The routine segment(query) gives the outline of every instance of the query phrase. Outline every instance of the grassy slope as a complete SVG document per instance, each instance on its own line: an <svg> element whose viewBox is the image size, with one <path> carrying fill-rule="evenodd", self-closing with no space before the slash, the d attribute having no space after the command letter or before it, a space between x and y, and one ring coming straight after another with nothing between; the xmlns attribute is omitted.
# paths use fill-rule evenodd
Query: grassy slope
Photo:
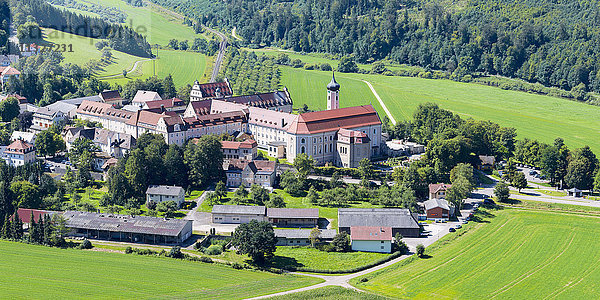
<svg viewBox="0 0 600 300"><path fill-rule="evenodd" d="M358 252L347 252L343 253L335 252L324 252L314 248L306 247L300 247L282 246L277 248L274 265L278 266L281 262L281 267L288 265L294 265L298 267L303 267L324 270L346 270L366 265L372 263L389 256L389 254L380 253Z"/></svg>
<svg viewBox="0 0 600 300"><path fill-rule="evenodd" d="M372 103L383 117L384 113L366 85L360 79L369 80L395 118L399 121L411 119L413 112L420 103L429 102L436 102L443 108L451 110L462 116L494 121L503 126L516 127L520 138L527 137L550 143L557 137L562 137L570 147L580 147L587 144L596 152L600 152L600 140L594 138L600 133L600 107L585 104L558 98L506 90L475 84L462 83L446 80L438 80L404 77L391 77L379 75L337 73L336 78L341 85L340 102L342 106L347 106ZM312 108L324 108L326 104L326 95L325 86L330 80L330 72L310 71L283 67L282 85L289 87L296 108L306 103Z"/></svg>
<svg viewBox="0 0 600 300"><path fill-rule="evenodd" d="M2 262L0 266L0 281L4 283L0 294L2 298L38 298L41 294L45 298L185 298L220 299L244 298L277 292L317 283L319 279L284 275L277 275L261 272L235 270L229 267L168 259L109 253L58 249L2 241L0 245L0 255Z"/></svg>
<svg viewBox="0 0 600 300"><path fill-rule="evenodd" d="M462 236L458 237L454 234L447 236L431 250L425 252L432 257L425 259L411 259L367 276L369 282L357 284L357 279L352 282L361 288L389 296L405 298L521 298L537 299L552 297L569 299L578 298L592 298L600 292L597 282L600 278L600 269L597 264L591 263L600 259L600 252L596 251L595 240L600 231L598 218L583 217L546 212L524 211L507 209L502 211L492 211L484 220L490 223L478 223Z"/></svg>

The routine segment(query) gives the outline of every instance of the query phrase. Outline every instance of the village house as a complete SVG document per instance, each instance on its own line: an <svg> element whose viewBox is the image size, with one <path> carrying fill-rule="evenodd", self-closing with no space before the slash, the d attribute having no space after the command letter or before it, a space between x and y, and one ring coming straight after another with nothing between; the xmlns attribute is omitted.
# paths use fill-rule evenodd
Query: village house
<svg viewBox="0 0 600 300"><path fill-rule="evenodd" d="M447 192L451 187L453 185L449 184L442 183L438 183L436 184L429 184L429 199L445 199Z"/></svg>
<svg viewBox="0 0 600 300"><path fill-rule="evenodd" d="M8 83L10 77L14 76L17 80L21 74L22 73L18 70L10 66L6 66L4 67L0 67L0 80L3 86Z"/></svg>
<svg viewBox="0 0 600 300"><path fill-rule="evenodd" d="M170 112L174 112L178 114L183 114L187 108L184 101L180 99L176 98L172 98L170 99L158 100L145 102L141 108L141 109L151 111L157 113L162 113L166 111Z"/></svg>
<svg viewBox="0 0 600 300"><path fill-rule="evenodd" d="M493 156L483 155L479 155L479 159L480 163L477 167L481 170L491 170L494 168L495 164L495 157Z"/></svg>
<svg viewBox="0 0 600 300"><path fill-rule="evenodd" d="M454 206L444 199L433 198L435 199L426 200L423 204L426 215L428 220L449 220L454 214L455 210Z"/></svg>
<svg viewBox="0 0 600 300"><path fill-rule="evenodd" d="M33 132L14 131L11 135L11 142L13 142L17 140L22 140L26 142L35 146L35 142L36 134Z"/></svg>
<svg viewBox="0 0 600 300"><path fill-rule="evenodd" d="M105 104L106 103L118 108L123 106L125 101L118 90L105 90L107 91L100 92L99 96Z"/></svg>
<svg viewBox="0 0 600 300"><path fill-rule="evenodd" d="M48 107L41 107L33 114L33 118L32 123L30 130L35 132L39 132L47 129L53 125L58 124L63 121L67 118L64 113L58 110L53 109Z"/></svg>
<svg viewBox="0 0 600 300"><path fill-rule="evenodd" d="M319 213L319 208L267 208L267 217L269 222L276 226L283 227L308 227L312 228L318 225Z"/></svg>
<svg viewBox="0 0 600 300"><path fill-rule="evenodd" d="M242 183L247 187L255 184L265 188L271 188L274 186L275 182L277 167L277 163L273 161L261 160L252 160L252 161L240 159L230 159L223 162L223 168L226 174L226 185L229 187L239 187Z"/></svg>
<svg viewBox="0 0 600 300"><path fill-rule="evenodd" d="M416 154L420 154L425 152L425 146L417 143L404 140L393 140L385 142L386 148L386 152L389 157L408 156Z"/></svg>
<svg viewBox="0 0 600 300"><path fill-rule="evenodd" d="M411 213L408 209L396 208L338 208L338 227L340 232L345 232L351 235L351 227L391 227L393 237L398 233L405 237L419 237L420 233L420 227L417 221L417 214Z"/></svg>
<svg viewBox="0 0 600 300"><path fill-rule="evenodd" d="M232 89L226 77L223 82L207 83L201 84L197 81L195 81L190 92L190 102L205 100L203 99L219 98L233 95Z"/></svg>
<svg viewBox="0 0 600 300"><path fill-rule="evenodd" d="M135 242L153 244L181 244L192 235L192 220L161 218L144 216L122 215L117 215L91 212L67 211L62 214L66 221L66 227L71 230L70 235L96 239L120 241L125 242Z"/></svg>
<svg viewBox="0 0 600 300"><path fill-rule="evenodd" d="M152 91L148 91L138 90L131 103L132 104L134 105L138 105L142 106L147 102L162 100L162 97L156 92Z"/></svg>
<svg viewBox="0 0 600 300"><path fill-rule="evenodd" d="M248 223L253 220L260 221L266 221L266 206L254 206L232 205L214 205L212 209L212 222L217 224L221 223L230 224L241 224Z"/></svg>
<svg viewBox="0 0 600 300"><path fill-rule="evenodd" d="M21 166L28 163L34 162L36 158L36 155L34 146L22 140L16 140L6 147L3 153L3 158L8 165L13 166Z"/></svg>
<svg viewBox="0 0 600 300"><path fill-rule="evenodd" d="M84 138L92 141L99 148L101 152L105 153L111 157L120 158L130 152L135 145L136 139L129 134L120 133L101 128L66 127L63 133L63 137L67 150L71 149L73 142L79 138Z"/></svg>
<svg viewBox="0 0 600 300"><path fill-rule="evenodd" d="M0 55L0 67L5 67L9 66L14 63L17 63L19 59L19 56L17 55L11 54L13 55Z"/></svg>
<svg viewBox="0 0 600 300"><path fill-rule="evenodd" d="M388 227L372 226L358 226L350 228L351 248L354 251L375 252L384 253L392 253L392 228Z"/></svg>
<svg viewBox="0 0 600 300"><path fill-rule="evenodd" d="M157 204L163 202L170 201L174 201L180 208L185 200L185 190L181 187L177 186L157 185L151 185L147 188L146 195L146 202L153 202Z"/></svg>
<svg viewBox="0 0 600 300"><path fill-rule="evenodd" d="M256 141L252 140L246 140L241 142L233 141L221 141L222 146L223 158L227 160L228 159L237 159L252 160L257 157L257 145Z"/></svg>
<svg viewBox="0 0 600 300"><path fill-rule="evenodd" d="M277 240L277 246L306 246L311 245L310 238L311 229L274 229L274 233ZM328 229L320 229L319 231L320 233L318 237L320 243L327 242L331 242L337 233L336 230Z"/></svg>

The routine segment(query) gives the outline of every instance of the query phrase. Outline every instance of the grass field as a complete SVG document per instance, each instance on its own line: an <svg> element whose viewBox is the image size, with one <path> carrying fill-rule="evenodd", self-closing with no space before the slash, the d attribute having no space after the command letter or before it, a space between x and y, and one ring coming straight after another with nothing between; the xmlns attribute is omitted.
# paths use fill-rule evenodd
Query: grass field
<svg viewBox="0 0 600 300"><path fill-rule="evenodd" d="M322 288L301 292L283 296L277 296L268 299L277 300L310 300L314 299L327 300L336 300L340 299L353 300L379 300L392 299L385 297L381 296L362 292L358 292L353 290L337 286L328 286Z"/></svg>
<svg viewBox="0 0 600 300"><path fill-rule="evenodd" d="M317 249L309 247L297 247L283 246L278 248L275 253L274 264L277 267L293 266L324 270L346 270L363 266L377 261L389 256L390 254L365 252L329 252L321 251Z"/></svg>
<svg viewBox="0 0 600 300"><path fill-rule="evenodd" d="M287 275L277 275L269 273L234 269L224 266L168 259L111 253L52 248L2 241L0 245L0 281L4 283L0 294L1 298L39 298L42 292L44 298L102 298L106 299L159 298L239 299L278 292L318 283L320 279Z"/></svg>
<svg viewBox="0 0 600 300"><path fill-rule="evenodd" d="M596 244L597 237L600 232L600 220L594 217L585 217L551 212L505 209L503 210L481 210L479 216L483 217L483 223L474 224L462 235L450 234L426 250L427 259L412 258L390 267L366 276L367 282L359 283L360 278L351 282L359 288L397 298L475 298L480 299L501 298L534 299L551 298L574 299L596 298L600 291L597 283L600 278L600 267L595 263L600 257Z"/></svg>
<svg viewBox="0 0 600 300"><path fill-rule="evenodd" d="M372 103L383 117L384 112L377 102L366 84L359 80L366 80L371 83L397 121L410 120L415 109L420 103L435 102L441 107L457 113L463 117L494 121L503 126L515 127L520 138L527 137L550 143L557 137L562 137L570 147L580 147L588 144L595 152L600 152L600 140L595 138L600 132L600 107L553 97L506 90L482 85L456 82L448 80L438 80L407 77L360 74L336 73L336 78L341 85L340 96L340 106L362 105ZM312 71L282 67L282 85L289 88L296 107L301 107L305 102L312 109L324 109L326 104L326 85L331 77L330 72Z"/></svg>

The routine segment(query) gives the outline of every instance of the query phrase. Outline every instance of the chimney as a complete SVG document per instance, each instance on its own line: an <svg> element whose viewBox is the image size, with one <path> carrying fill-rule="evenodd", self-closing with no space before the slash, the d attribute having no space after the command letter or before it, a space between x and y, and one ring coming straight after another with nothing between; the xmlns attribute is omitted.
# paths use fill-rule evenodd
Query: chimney
<svg viewBox="0 0 600 300"><path fill-rule="evenodd" d="M165 112L165 108L164 104L161 104L160 109L161 113L164 113Z"/></svg>

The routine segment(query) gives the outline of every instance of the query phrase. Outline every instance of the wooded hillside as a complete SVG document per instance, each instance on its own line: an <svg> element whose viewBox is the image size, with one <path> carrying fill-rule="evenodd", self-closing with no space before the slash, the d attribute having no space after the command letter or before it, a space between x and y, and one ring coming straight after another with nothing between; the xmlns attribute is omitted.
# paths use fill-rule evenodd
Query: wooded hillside
<svg viewBox="0 0 600 300"><path fill-rule="evenodd" d="M269 45L306 52L324 52L343 55L354 55L358 62L367 62L388 58L396 62L449 71L458 78L468 74L486 73L520 78L525 80L577 91L584 95L586 91L600 92L599 60L600 56L600 7L597 0L568 1L564 0L469 0L465 1L395 0L300 0L291 2L234 0L226 2L217 2L205 0L151 0L157 4L172 8L208 26L232 28L237 27L236 33L245 39L249 45Z"/></svg>

